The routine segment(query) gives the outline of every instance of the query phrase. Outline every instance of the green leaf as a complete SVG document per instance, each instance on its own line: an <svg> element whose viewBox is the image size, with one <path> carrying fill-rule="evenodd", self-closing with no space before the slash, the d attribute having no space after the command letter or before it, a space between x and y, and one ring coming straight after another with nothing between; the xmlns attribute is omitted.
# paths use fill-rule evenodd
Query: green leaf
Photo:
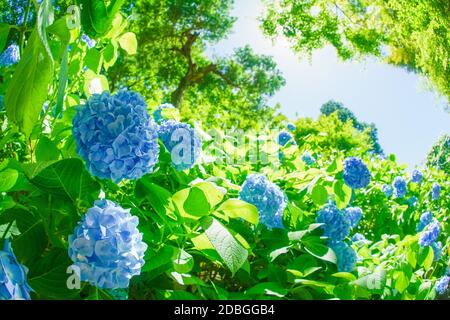
<svg viewBox="0 0 450 320"><path fill-rule="evenodd" d="M100 186L96 181L92 179L88 172L85 170L84 165L80 159L73 158L71 159L66 159L51 163L39 163L32 165L24 165L25 172L31 183L43 191L57 195L68 196L71 200L75 202L80 199L84 200L91 204L98 196Z"/></svg>
<svg viewBox="0 0 450 320"><path fill-rule="evenodd" d="M262 282L264 283L259 283L256 285L250 288L245 291L245 295L254 296L273 296L281 298L287 295L288 291L286 288L284 288L279 284L275 282Z"/></svg>
<svg viewBox="0 0 450 320"><path fill-rule="evenodd" d="M208 215L211 208L207 198L202 190L194 187L189 190L188 196L184 202L183 207L186 212L191 215L200 217Z"/></svg>
<svg viewBox="0 0 450 320"><path fill-rule="evenodd" d="M139 198L147 198L150 204L156 212L162 215L166 214L171 201L171 196L172 196L170 192L164 188L157 185L151 182L145 177L137 181L135 189L135 195Z"/></svg>
<svg viewBox="0 0 450 320"><path fill-rule="evenodd" d="M128 32L124 34L118 39L121 48L124 49L128 54L132 55L136 54L137 50L137 42L136 35L132 32Z"/></svg>
<svg viewBox="0 0 450 320"><path fill-rule="evenodd" d="M36 26L38 34L42 44L46 51L51 61L53 66L53 59L47 37L47 27L53 24L54 18L54 14L53 5L51 0L43 0L38 10Z"/></svg>
<svg viewBox="0 0 450 320"><path fill-rule="evenodd" d="M242 246L222 224L215 219L211 217L206 217L203 223L203 228L205 231L205 233L208 238L233 275L241 268L247 259L248 255L248 251Z"/></svg>
<svg viewBox="0 0 450 320"><path fill-rule="evenodd" d="M352 284L354 284L366 289L370 290L371 292L381 294L383 291L385 287L386 283L386 272L385 270L381 268L377 268L374 272L368 275L362 277L352 282Z"/></svg>
<svg viewBox="0 0 450 320"><path fill-rule="evenodd" d="M0 172L0 192L6 192L10 190L15 185L19 175L19 173L17 170L8 168L9 169L4 170Z"/></svg>
<svg viewBox="0 0 450 320"><path fill-rule="evenodd" d="M10 29L10 25L9 25L5 23L0 23L0 52L2 52L6 45Z"/></svg>
<svg viewBox="0 0 450 320"><path fill-rule="evenodd" d="M305 250L309 253L315 257L328 262L336 263L337 259L335 254L332 249L320 243L316 242L306 242L305 245Z"/></svg>
<svg viewBox="0 0 450 320"><path fill-rule="evenodd" d="M56 105L55 116L58 116L62 114L64 99L65 94L65 90L68 79L68 49L69 49L68 45L64 45L64 50L61 62L59 76L59 81L58 88Z"/></svg>
<svg viewBox="0 0 450 320"><path fill-rule="evenodd" d="M222 212L231 218L241 218L253 224L257 225L259 217L257 208L253 205L241 200L237 199L228 199L220 205L217 211Z"/></svg>
<svg viewBox="0 0 450 320"><path fill-rule="evenodd" d="M409 279L404 271L396 271L394 272L395 288L401 293L402 293L406 290L409 285Z"/></svg>
<svg viewBox="0 0 450 320"><path fill-rule="evenodd" d="M328 195L326 188L320 184L317 184L313 187L311 195L313 201L316 205L321 206L326 202Z"/></svg>
<svg viewBox="0 0 450 320"><path fill-rule="evenodd" d="M38 161L49 161L56 160L60 157L60 152L54 142L47 137L45 136L41 136L37 145L35 153L37 162Z"/></svg>
<svg viewBox="0 0 450 320"><path fill-rule="evenodd" d="M426 270L430 269L434 259L434 252L430 245L425 247L422 247L420 248L418 257L417 261L418 265L424 267L425 271Z"/></svg>
<svg viewBox="0 0 450 320"><path fill-rule="evenodd" d="M102 56L100 52L95 48L92 48L87 51L84 61L85 63L86 68L87 67L95 73L98 74L100 71L102 63Z"/></svg>
<svg viewBox="0 0 450 320"><path fill-rule="evenodd" d="M102 36L108 32L111 27L113 19L120 9L125 0L112 0L107 7L104 0L77 0L81 7L81 23L84 29L89 36L96 38Z"/></svg>
<svg viewBox="0 0 450 320"><path fill-rule="evenodd" d="M12 246L16 255L20 261L27 263L32 260L43 252L47 245L48 241L44 225L41 219L36 217L29 211L19 208L15 208L8 210L8 215L16 221L18 229L20 230L20 235L14 238L12 242Z"/></svg>
<svg viewBox="0 0 450 320"><path fill-rule="evenodd" d="M35 29L29 38L22 57L8 86L5 97L5 106L9 119L19 126L19 129L28 136L36 124L43 106L48 94L48 90L53 74L53 63L51 58L39 38L37 31Z"/></svg>
<svg viewBox="0 0 450 320"><path fill-rule="evenodd" d="M116 63L118 57L117 48L111 43L109 43L102 51L103 62L103 66L107 69L112 66Z"/></svg>
<svg viewBox="0 0 450 320"><path fill-rule="evenodd" d="M182 249L176 249L172 257L174 270L179 273L189 273L192 269L194 265L194 260L191 254Z"/></svg>
<svg viewBox="0 0 450 320"><path fill-rule="evenodd" d="M340 209L347 207L347 206L350 201L352 193L352 189L346 185L343 181L339 180L334 183L333 190L335 195L336 203L337 207Z"/></svg>
<svg viewBox="0 0 450 320"><path fill-rule="evenodd" d="M76 298L79 294L79 290L75 289L68 289L67 282L72 273L67 273L67 269L72 263L68 257L66 249L54 248L40 260L30 266L30 273L28 278L28 282L40 299L65 299Z"/></svg>

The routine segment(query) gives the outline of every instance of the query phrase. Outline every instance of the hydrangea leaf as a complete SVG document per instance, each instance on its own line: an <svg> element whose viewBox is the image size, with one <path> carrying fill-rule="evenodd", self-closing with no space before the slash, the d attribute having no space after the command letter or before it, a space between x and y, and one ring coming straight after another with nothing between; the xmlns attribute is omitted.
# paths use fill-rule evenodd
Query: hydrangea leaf
<svg viewBox="0 0 450 320"><path fill-rule="evenodd" d="M47 97L49 85L52 79L53 71L53 66L52 59L48 54L40 39L35 29L28 40L24 53L8 86L5 97L5 106L9 119L13 121L25 135L29 135L36 124L40 114L43 105Z"/></svg>
<svg viewBox="0 0 450 320"><path fill-rule="evenodd" d="M81 23L83 28L90 37L97 37L101 36L105 34L110 30L113 20L120 9L125 0L114 0L110 2L108 7L103 0L78 0L78 2L81 6Z"/></svg>
<svg viewBox="0 0 450 320"><path fill-rule="evenodd" d="M137 50L137 42L136 35L132 32L128 32L124 34L118 39L121 48L125 50L127 53L131 55L136 54Z"/></svg>
<svg viewBox="0 0 450 320"><path fill-rule="evenodd" d="M314 203L319 206L323 205L326 202L328 195L326 188L320 184L316 184L313 188L311 193L311 197Z"/></svg>
<svg viewBox="0 0 450 320"><path fill-rule="evenodd" d="M56 160L60 157L60 152L54 142L47 137L42 135L36 147L35 154L37 162L38 161L49 161Z"/></svg>
<svg viewBox="0 0 450 320"><path fill-rule="evenodd" d="M332 249L320 243L310 241L312 242L305 242L305 250L313 256L322 260L327 261L332 263L336 263L337 262L336 255Z"/></svg>
<svg viewBox="0 0 450 320"><path fill-rule="evenodd" d="M184 250L182 249L176 249L172 257L173 261L173 267L176 272L181 273L187 273L191 271L194 266L194 261L193 256Z"/></svg>
<svg viewBox="0 0 450 320"><path fill-rule="evenodd" d="M8 168L9 169L4 170L0 172L0 192L6 192L10 190L15 185L19 175L19 173L17 170Z"/></svg>
<svg viewBox="0 0 450 320"><path fill-rule="evenodd" d="M337 180L334 184L333 186L333 190L335 195L336 205L339 209L343 209L344 208L349 204L351 197L352 193L352 189L345 184L342 180Z"/></svg>
<svg viewBox="0 0 450 320"><path fill-rule="evenodd" d="M151 205L155 211L162 215L167 214L167 210L171 205L171 196L172 196L170 192L164 188L153 183L144 177L137 181L135 189L135 194L138 198L142 198L146 197Z"/></svg>
<svg viewBox="0 0 450 320"><path fill-rule="evenodd" d="M31 183L43 191L58 195L67 196L73 201L84 200L90 203L97 197L101 186L94 180L90 176L85 169L83 163L78 159L73 158L71 159L65 159L60 161L47 163L40 163L36 165L24 166L27 175Z"/></svg>
<svg viewBox="0 0 450 320"><path fill-rule="evenodd" d="M243 266L248 256L248 252L232 235L220 222L213 218L207 217L203 222L203 226L206 235L218 253L233 275Z"/></svg>
<svg viewBox="0 0 450 320"><path fill-rule="evenodd" d="M434 253L432 248L430 247L432 246L428 246L424 247L421 247L419 251L417 262L419 266L423 266L427 271L430 268L433 262L434 257Z"/></svg>
<svg viewBox="0 0 450 320"><path fill-rule="evenodd" d="M229 217L234 218L241 218L253 224L258 224L258 212L257 208L253 205L241 200L237 199L228 199L220 205L217 211L223 212L225 214Z"/></svg>
<svg viewBox="0 0 450 320"><path fill-rule="evenodd" d="M280 298L284 297L288 293L288 289L284 288L279 284L275 282L262 282L264 283L259 283L256 285L250 288L245 291L245 295L252 296L263 296L265 295L270 296L274 296Z"/></svg>
<svg viewBox="0 0 450 320"><path fill-rule="evenodd" d="M9 36L10 27L8 24L4 23L0 23L0 52L2 52L7 42L8 34Z"/></svg>

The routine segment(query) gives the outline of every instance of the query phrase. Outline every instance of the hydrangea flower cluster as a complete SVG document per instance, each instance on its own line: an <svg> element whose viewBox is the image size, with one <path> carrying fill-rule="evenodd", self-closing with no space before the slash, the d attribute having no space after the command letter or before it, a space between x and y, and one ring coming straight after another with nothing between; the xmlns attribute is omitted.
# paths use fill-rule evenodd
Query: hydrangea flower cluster
<svg viewBox="0 0 450 320"><path fill-rule="evenodd" d="M12 65L16 64L20 59L20 51L18 45L14 44L9 45L0 56L0 67L2 66L9 67Z"/></svg>
<svg viewBox="0 0 450 320"><path fill-rule="evenodd" d="M440 185L437 183L433 183L431 192L432 198L432 200L436 200L439 199L440 195L441 189Z"/></svg>
<svg viewBox="0 0 450 320"><path fill-rule="evenodd" d="M420 217L419 223L416 229L418 233L424 230L424 228L430 224L432 220L433 216L431 211L429 211L422 213L422 215Z"/></svg>
<svg viewBox="0 0 450 320"><path fill-rule="evenodd" d="M284 146L289 142L294 145L296 144L295 140L293 138L292 134L286 131L281 131L278 136L277 140L279 145Z"/></svg>
<svg viewBox="0 0 450 320"><path fill-rule="evenodd" d="M343 176L345 183L353 189L357 189L366 187L369 183L371 179L371 175L367 167L364 163L360 158L353 157L349 157L344 160L344 171Z"/></svg>
<svg viewBox="0 0 450 320"><path fill-rule="evenodd" d="M90 208L76 227L73 234L69 236L69 255L75 266L79 268L81 281L86 281L99 288L110 289L127 288L132 277L139 274L144 263L144 256L147 246L142 240L142 235L137 228L139 222L137 217L130 214L130 209L126 210L113 202L105 199L95 201L94 206Z"/></svg>
<svg viewBox="0 0 450 320"><path fill-rule="evenodd" d="M437 219L433 219L433 221L429 224L428 225L424 232L420 235L419 240L419 245L423 247L432 245L437 239L440 233L440 224L438 220Z"/></svg>
<svg viewBox="0 0 450 320"><path fill-rule="evenodd" d="M301 157L302 161L306 163L309 166L313 165L316 161L315 159L309 152L305 151L302 155Z"/></svg>
<svg viewBox="0 0 450 320"><path fill-rule="evenodd" d="M287 129L291 132L294 132L296 130L296 126L292 123L288 123L287 125Z"/></svg>
<svg viewBox="0 0 450 320"><path fill-rule="evenodd" d="M30 300L30 296L29 292L33 289L27 284L27 277L28 269L24 266L18 263L8 240L5 240L3 252L0 249L0 300Z"/></svg>
<svg viewBox="0 0 450 320"><path fill-rule="evenodd" d="M92 48L96 46L96 41L90 38L88 35L84 34L81 37L82 41L86 44L88 48Z"/></svg>
<svg viewBox="0 0 450 320"><path fill-rule="evenodd" d="M417 198L416 196L413 196L409 198L408 202L411 207L412 207L416 204L418 199Z"/></svg>
<svg viewBox="0 0 450 320"><path fill-rule="evenodd" d="M357 257L356 253L352 247L346 243L342 241L330 241L329 244L330 248L335 252L337 259L337 268L339 272L352 272L355 268Z"/></svg>
<svg viewBox="0 0 450 320"><path fill-rule="evenodd" d="M394 178L393 184L394 190L394 194L396 198L402 198L406 195L407 191L407 186L406 182L404 178L400 176L398 176Z"/></svg>
<svg viewBox="0 0 450 320"><path fill-rule="evenodd" d="M434 261L438 261L441 258L442 254L442 242L438 241L440 242L435 242L431 244L431 246L433 250L434 254Z"/></svg>
<svg viewBox="0 0 450 320"><path fill-rule="evenodd" d="M166 120L168 121L163 121L158 130L159 137L166 148L171 154L172 163L177 171L181 171L187 169L192 168L200 155L202 147L202 141L200 137L189 124L178 122L174 120Z"/></svg>
<svg viewBox="0 0 450 320"><path fill-rule="evenodd" d="M392 186L388 185L389 184L384 184L381 189L383 193L384 193L386 197L390 197L392 195L393 191L393 190Z"/></svg>
<svg viewBox="0 0 450 320"><path fill-rule="evenodd" d="M435 288L436 292L441 295L446 294L444 293L448 290L450 281L450 276L446 275L445 275L442 277L437 281L436 280Z"/></svg>
<svg viewBox="0 0 450 320"><path fill-rule="evenodd" d="M349 235L351 227L350 221L347 216L346 213L340 210L333 204L326 204L318 211L316 221L318 223L323 223L322 229L324 230L324 235L333 241L339 241L345 239Z"/></svg>
<svg viewBox="0 0 450 320"><path fill-rule="evenodd" d="M151 119L146 110L146 103L140 95L134 92L126 90L121 90L115 95L111 95L107 92L92 95L85 105L79 107L73 120L73 135L77 145L77 152L86 162L86 167L91 174L100 178L106 178L118 182L124 179L137 179L146 174L152 172L154 165L158 162L159 149L157 131L157 124Z"/></svg>
<svg viewBox="0 0 450 320"><path fill-rule="evenodd" d="M349 207L345 209L345 214L346 214L349 221L350 225L351 228L355 228L359 223L360 219L361 220L363 213L362 209L359 207Z"/></svg>
<svg viewBox="0 0 450 320"><path fill-rule="evenodd" d="M158 123L166 119L163 118L162 111L164 109L171 109L175 108L172 104L168 103L164 103L166 104L162 104L154 111L153 116L154 120Z"/></svg>
<svg viewBox="0 0 450 320"><path fill-rule="evenodd" d="M268 180L267 176L260 174L249 174L246 178L239 193L239 198L242 200L254 205L258 209L259 217L259 222L263 224L269 229L276 228L283 228L282 216L287 204L287 197L277 185Z"/></svg>
<svg viewBox="0 0 450 320"><path fill-rule="evenodd" d="M418 170L416 169L412 171L411 177L411 181L415 183L420 184L423 180L423 174Z"/></svg>

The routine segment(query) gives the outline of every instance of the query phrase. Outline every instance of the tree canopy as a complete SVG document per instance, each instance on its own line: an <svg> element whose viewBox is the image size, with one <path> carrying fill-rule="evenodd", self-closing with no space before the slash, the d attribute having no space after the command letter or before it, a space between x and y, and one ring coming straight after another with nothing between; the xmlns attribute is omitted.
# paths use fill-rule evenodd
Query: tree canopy
<svg viewBox="0 0 450 320"><path fill-rule="evenodd" d="M183 110L183 116L193 119L223 123L224 119L229 119L230 124L245 127L255 124L255 120L275 120L274 109L268 108L267 101L285 82L272 57L255 54L250 47L237 48L232 56L213 58L206 54L208 47L224 38L230 33L235 19L230 13L234 1L178 0L142 0L135 2L132 10L131 27L136 34L140 48L135 56L126 57L124 61L115 65L109 72L113 88L126 85L142 92L153 100L169 102Z"/></svg>
<svg viewBox="0 0 450 320"><path fill-rule="evenodd" d="M332 45L342 59L346 60L367 55L375 56L393 65L405 67L409 70L424 74L434 86L439 93L450 99L450 67L449 63L450 49L450 2L446 0L333 0L314 0L308 1L279 0L267 2L268 10L262 21L262 28L267 35L274 37L282 35L290 41L294 50L300 53L310 54L315 49L321 48L327 45Z"/></svg>

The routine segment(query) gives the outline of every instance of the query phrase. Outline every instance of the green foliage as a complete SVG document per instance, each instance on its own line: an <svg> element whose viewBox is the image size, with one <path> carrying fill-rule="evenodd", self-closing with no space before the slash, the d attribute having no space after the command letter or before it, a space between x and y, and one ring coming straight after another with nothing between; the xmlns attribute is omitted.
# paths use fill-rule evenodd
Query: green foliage
<svg viewBox="0 0 450 320"><path fill-rule="evenodd" d="M450 139L449 135L445 134L444 133L432 147L430 151L427 156L427 160L426 163L428 167L436 168L438 170L442 170L445 174L450 175Z"/></svg>
<svg viewBox="0 0 450 320"><path fill-rule="evenodd" d="M448 32L450 26L448 0L424 1L396 0L377 0L373 1L363 0L345 0L333 1L325 0L303 1L286 0L267 2L269 7L266 15L262 21L262 26L266 34L273 37L281 35L291 41L293 49L297 52L311 54L314 49L322 48L326 45L332 45L336 50L338 55L345 60L364 55L370 55L378 57L394 65L403 66L413 71L421 73L427 76L438 92L450 99L450 90L448 85L450 81L450 71L448 61L448 57L450 53L450 36Z"/></svg>
<svg viewBox="0 0 450 320"><path fill-rule="evenodd" d="M135 8L117 9L121 1L103 2L94 0L82 13L82 25L70 27L67 22L74 18L64 10L69 2L62 2L51 21L52 2L44 0L39 9L42 15L23 26L1 27L0 43L23 39L19 65L0 69L0 96L5 96L5 110L0 110L0 240L10 239L17 259L29 269L28 279L34 299L114 299L118 296L83 283L79 288L69 289L68 236L94 200L105 197L118 203L140 219L139 228L148 247L141 275L133 278L126 293L132 299L436 299L434 284L448 267L450 188L448 181L448 137L441 139L430 153L422 184L408 182L408 196L401 199L385 196L380 188L400 175L406 176L405 167L398 165L394 155L383 157L374 154L376 136L372 127L358 121L348 109L336 104L316 120L305 118L296 119L295 143L282 147L275 141L279 132L266 128L283 120L265 101L283 85L283 79L271 58L254 54L248 46L237 50L233 56L212 61L204 54L205 46L221 39L229 32L234 20L230 15L231 1L145 1L135 1ZM182 106L166 113L168 117L204 121L194 125L203 138L203 158L191 170L174 171L170 155L162 149L155 170L136 181L113 182L92 177L77 154L72 135L72 121L76 108L95 92L126 85L142 93L153 107L172 98L189 71L200 78L186 86ZM321 224L316 223L316 213L327 201L334 201L340 210L350 206L360 206L364 213L361 223L351 232L364 234L367 241L349 242L360 258L353 272L338 272L336 264L339 258L323 236ZM288 202L282 218L285 228L270 230L260 223L258 208L238 198L240 187L249 173L262 172L285 192ZM442 257L437 258L430 247L420 247L416 227L421 214L429 210L441 224ZM343 181L343 161L348 156L360 156L371 172L371 182L367 188L352 190ZM430 192L433 182L442 185L441 198L432 200ZM88 32L96 42L90 49L80 37ZM317 160L308 166L301 158L306 150ZM332 35L327 23L317 35L311 25L312 36ZM300 13L310 5L300 3L294 6ZM360 34L359 46L372 50ZM192 41L189 54L182 50ZM129 17L123 13L130 10L137 15ZM207 75L201 70L213 65ZM407 200L418 197L414 205ZM322 12L322 19L332 19ZM242 130L253 126L255 131ZM235 125L230 132L224 128Z"/></svg>
<svg viewBox="0 0 450 320"><path fill-rule="evenodd" d="M230 14L233 1L216 1L194 0L187 1L167 0L139 0L134 3L131 27L136 34L138 42L141 48L135 56L129 56L108 71L112 89L122 86L130 87L144 94L155 107L162 101L170 102L181 110L184 119L203 121L210 125L228 123L242 128L255 126L259 123L280 123L283 117L275 113L275 109L268 107L267 101L285 82L272 57L255 54L250 47L237 48L234 54L228 57L210 58L205 53L207 47L228 35L235 20Z"/></svg>

